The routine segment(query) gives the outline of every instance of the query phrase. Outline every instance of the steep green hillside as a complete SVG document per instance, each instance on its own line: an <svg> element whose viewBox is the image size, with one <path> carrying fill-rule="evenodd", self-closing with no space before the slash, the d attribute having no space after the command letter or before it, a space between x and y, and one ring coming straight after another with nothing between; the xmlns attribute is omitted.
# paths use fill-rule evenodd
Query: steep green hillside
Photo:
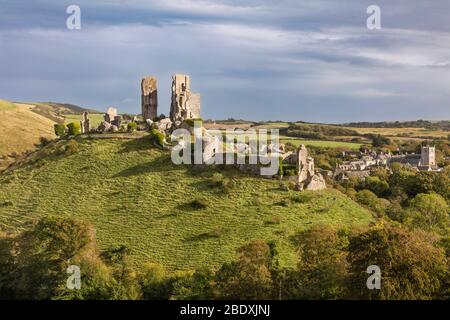
<svg viewBox="0 0 450 320"><path fill-rule="evenodd" d="M253 239L275 240L279 245L283 264L292 266L295 262L295 250L291 243L292 237L296 232L317 223L326 223L342 227L368 224L371 220L371 214L351 200L335 190L302 193L280 190L278 181L244 176L228 168L223 172L228 188L217 187L217 173L212 181L213 170L197 171L190 167L172 165L169 152L151 148L148 137L130 140L102 139L79 139L79 143L63 141L46 147L17 168L0 174L0 230L9 231L22 229L39 217L47 214L76 216L94 224L101 249L114 244L125 244L132 249L132 256L136 262L155 262L163 264L172 270L189 269L203 266L218 266L222 263L233 258L237 247ZM207 208L198 208L205 203Z"/></svg>

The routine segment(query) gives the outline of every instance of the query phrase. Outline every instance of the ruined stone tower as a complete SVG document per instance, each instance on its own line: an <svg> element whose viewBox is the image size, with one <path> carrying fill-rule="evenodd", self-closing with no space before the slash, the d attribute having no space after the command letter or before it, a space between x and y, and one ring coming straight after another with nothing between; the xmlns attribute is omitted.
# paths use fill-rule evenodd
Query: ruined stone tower
<svg viewBox="0 0 450 320"><path fill-rule="evenodd" d="M156 78L152 76L149 76L142 79L141 84L141 105L142 113L144 120L150 119L153 120L157 115L158 96L157 95L157 82Z"/></svg>
<svg viewBox="0 0 450 320"><path fill-rule="evenodd" d="M170 117L172 121L182 121L186 119L199 118L200 116L200 94L196 93L191 93L190 88L190 78L188 75L180 74L175 74L172 78L172 96L170 113Z"/></svg>
<svg viewBox="0 0 450 320"><path fill-rule="evenodd" d="M323 177L320 173L316 173L314 165L314 159L308 155L308 151L305 145L301 145L296 152L297 160L296 164L298 172L296 188L297 190L301 190L305 189L310 190L321 190L326 188L326 184Z"/></svg>

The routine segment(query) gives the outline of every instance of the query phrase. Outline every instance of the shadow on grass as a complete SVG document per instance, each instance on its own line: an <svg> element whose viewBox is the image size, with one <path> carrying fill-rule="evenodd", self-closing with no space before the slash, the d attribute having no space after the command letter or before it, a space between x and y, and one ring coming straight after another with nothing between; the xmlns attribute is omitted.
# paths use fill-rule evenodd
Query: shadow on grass
<svg viewBox="0 0 450 320"><path fill-rule="evenodd" d="M179 170L178 166L172 165L170 155L161 155L161 156L147 163L140 164L133 167L128 168L120 172L113 176L113 178L120 177L128 177L140 175L153 172L166 172Z"/></svg>
<svg viewBox="0 0 450 320"><path fill-rule="evenodd" d="M159 216L156 217L156 219L160 219L171 218L173 217L174 218L178 216L180 214L178 213L166 213L168 214L163 214Z"/></svg>
<svg viewBox="0 0 450 320"><path fill-rule="evenodd" d="M119 153L126 153L136 151L142 151L149 150L154 148L150 139L148 136L138 138L127 141L122 144L122 148L119 151Z"/></svg>
<svg viewBox="0 0 450 320"><path fill-rule="evenodd" d="M200 199L195 199L191 201L190 202L181 204L175 207L177 209L181 211L196 211L206 209L208 206L208 204L204 201Z"/></svg>
<svg viewBox="0 0 450 320"><path fill-rule="evenodd" d="M186 240L184 241L191 242L202 241L212 239L217 239L221 237L223 233L223 230L220 228L216 228L212 230L207 232L206 232L193 236L186 238Z"/></svg>

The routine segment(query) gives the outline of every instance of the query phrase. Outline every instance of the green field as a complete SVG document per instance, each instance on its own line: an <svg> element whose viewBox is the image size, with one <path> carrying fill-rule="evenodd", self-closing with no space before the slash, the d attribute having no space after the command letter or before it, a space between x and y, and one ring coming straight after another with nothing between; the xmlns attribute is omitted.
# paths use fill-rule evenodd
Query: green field
<svg viewBox="0 0 450 320"><path fill-rule="evenodd" d="M104 122L104 114L99 114L91 113L89 114L90 124L91 128L96 128L103 120ZM64 114L65 119L65 123L76 122L80 121L82 117L81 114L79 115L66 114L65 116Z"/></svg>
<svg viewBox="0 0 450 320"><path fill-rule="evenodd" d="M281 143L285 143L289 142L296 146L297 147L303 144L306 146L310 146L326 148L345 148L354 150L358 150L361 146L362 144L358 143L348 142L335 141L317 140L308 140L299 138L287 137L283 136L279 138Z"/></svg>
<svg viewBox="0 0 450 320"><path fill-rule="evenodd" d="M132 251L132 258L136 263L151 262L161 263L171 270L185 270L203 266L216 267L233 258L237 247L254 239L275 240L280 248L282 265L294 265L297 258L291 237L297 232L318 223L325 223L340 227L349 227L368 224L372 219L371 213L337 191L332 189L316 192L281 191L278 181L244 176L228 167L222 170L224 176L235 181L235 185L228 194L220 188L211 186L212 167L206 171L196 172L191 166L173 166L168 152L152 148L148 137L129 140L105 139L79 139L79 151L72 155L64 155L57 151L44 157L41 151L31 160L12 171L0 173L0 230L7 231L21 230L43 215L72 216L91 222L95 226L97 240L101 249L116 244L126 244ZM194 209L190 203L197 198L207 204L206 208ZM42 150L58 150L65 141L47 146ZM293 196L300 197L297 202L291 200Z"/></svg>

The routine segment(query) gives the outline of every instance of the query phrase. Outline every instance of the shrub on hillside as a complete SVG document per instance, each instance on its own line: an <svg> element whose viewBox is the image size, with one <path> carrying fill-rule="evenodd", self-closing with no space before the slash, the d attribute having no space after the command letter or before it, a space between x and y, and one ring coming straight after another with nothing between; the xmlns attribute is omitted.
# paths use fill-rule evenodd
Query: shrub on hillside
<svg viewBox="0 0 450 320"><path fill-rule="evenodd" d="M61 137L65 135L66 133L66 126L65 128L64 124L55 124L54 127L54 131L56 136Z"/></svg>
<svg viewBox="0 0 450 320"><path fill-rule="evenodd" d="M71 155L77 153L79 149L79 143L75 140L72 139L68 141L63 148L65 156L66 155Z"/></svg>
<svg viewBox="0 0 450 320"><path fill-rule="evenodd" d="M217 188L220 188L222 192L227 194L230 193L235 186L235 181L232 179L224 177L221 173L214 173L210 179L210 181L209 186Z"/></svg>
<svg viewBox="0 0 450 320"><path fill-rule="evenodd" d="M129 122L127 126L127 131L129 132L133 132L137 130L137 123L135 122Z"/></svg>
<svg viewBox="0 0 450 320"><path fill-rule="evenodd" d="M359 203L364 205L368 207L374 211L375 212L379 214L383 213L389 205L389 201L385 199L379 198L372 192L369 190L365 189L360 191L356 194L356 198Z"/></svg>
<svg viewBox="0 0 450 320"><path fill-rule="evenodd" d="M163 148L164 144L165 135L162 133L157 129L154 128L150 130L150 137L153 142L154 143L159 146Z"/></svg>
<svg viewBox="0 0 450 320"><path fill-rule="evenodd" d="M67 125L68 131L68 135L77 135L81 134L81 127L80 123L76 122L72 122Z"/></svg>
<svg viewBox="0 0 450 320"><path fill-rule="evenodd" d="M52 140L48 138L44 137L40 137L39 141L40 141L39 145L40 147L44 147L51 143Z"/></svg>

